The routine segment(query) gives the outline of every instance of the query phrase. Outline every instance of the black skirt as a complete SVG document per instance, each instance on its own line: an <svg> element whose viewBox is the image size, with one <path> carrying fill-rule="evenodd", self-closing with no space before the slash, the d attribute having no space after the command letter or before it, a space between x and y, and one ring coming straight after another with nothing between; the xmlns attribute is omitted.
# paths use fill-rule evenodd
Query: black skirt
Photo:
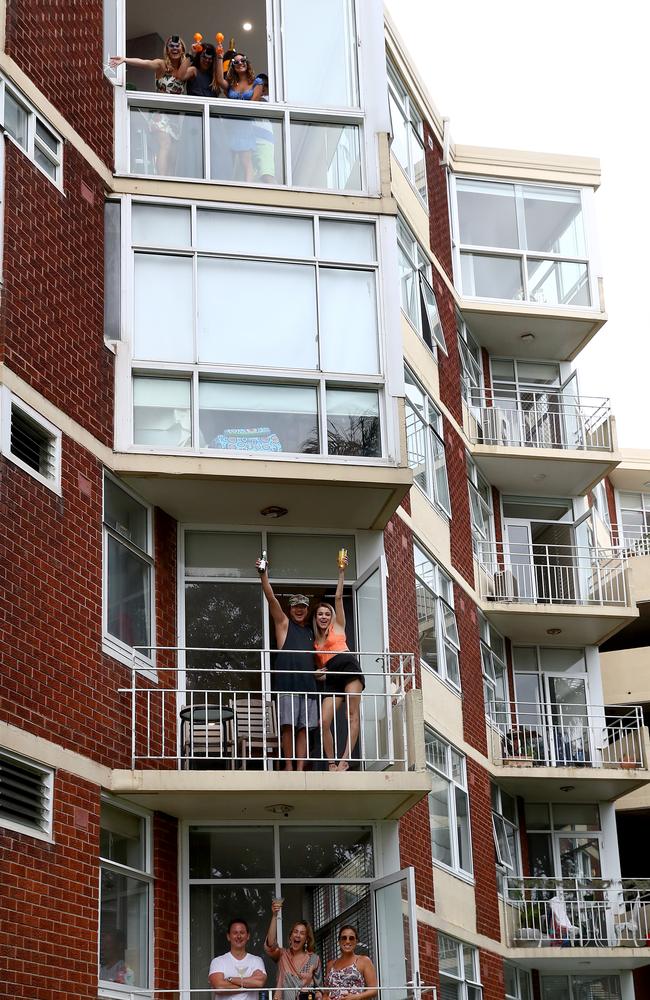
<svg viewBox="0 0 650 1000"><path fill-rule="evenodd" d="M349 652L342 652L333 656L326 664L327 669L324 686L326 694L344 694L346 685L352 681L359 680L362 685L362 690L365 689L365 681L361 667L356 657Z"/></svg>

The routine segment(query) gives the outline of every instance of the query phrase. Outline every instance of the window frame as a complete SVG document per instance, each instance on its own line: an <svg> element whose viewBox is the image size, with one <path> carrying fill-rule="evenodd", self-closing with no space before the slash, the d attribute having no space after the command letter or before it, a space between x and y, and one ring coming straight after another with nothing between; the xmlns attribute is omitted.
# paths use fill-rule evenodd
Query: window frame
<svg viewBox="0 0 650 1000"><path fill-rule="evenodd" d="M153 517L153 507L144 500L117 477L104 468L102 484L102 648L105 653L129 667L134 667L150 679L156 680L155 664L156 624L155 563ZM108 567L108 542L109 538L122 545L132 555L149 567L149 590L150 654L149 657L139 649L129 646L108 630L108 598L109 590ZM106 490L105 486L107 479L145 510L146 522L147 550L142 550L110 526L105 519Z"/></svg>
<svg viewBox="0 0 650 1000"><path fill-rule="evenodd" d="M620 542L631 549L639 548L641 555L650 549L650 493L643 490L624 490L616 489L616 502L619 531L618 531ZM627 532L631 529L626 529L624 522L624 512L641 513L644 525L641 529L640 537L628 537ZM640 496L641 506L627 506L624 501L626 497Z"/></svg>
<svg viewBox="0 0 650 1000"><path fill-rule="evenodd" d="M57 495L62 496L62 431L16 395L6 386L0 386L0 453L5 458ZM49 438L52 449L52 462L54 473L51 478L34 469L12 451L11 437L13 414L14 409L18 410L31 422L35 424Z"/></svg>
<svg viewBox="0 0 650 1000"><path fill-rule="evenodd" d="M414 435L422 435L424 439L424 469L427 481L427 490L414 476L414 483L433 505L445 514L449 520L452 516L442 414L431 397L426 391L409 366L405 363L405 381L411 380L414 385L423 395L425 414L421 414L410 400L407 392L405 396L405 415L407 446L407 460L410 466L415 469L417 465L409 461L409 440L414 437L409 432L409 416L419 425ZM446 497L440 497L435 471L436 463L436 447L438 456L442 453L444 474L446 485Z"/></svg>
<svg viewBox="0 0 650 1000"><path fill-rule="evenodd" d="M387 56L387 72L389 103L391 114L391 140L394 133L394 123L392 123L392 109L391 98L401 116L407 139L407 164L402 163L396 153L392 153L425 211L429 213L427 175L426 170L426 145L424 135L424 126L425 116L421 113L399 73L392 58ZM420 149L424 166L424 195L418 188L415 175L415 164L414 147Z"/></svg>
<svg viewBox="0 0 650 1000"><path fill-rule="evenodd" d="M9 762L41 774L46 801L44 810L47 814L44 830L40 830L26 823L22 823L3 816L0 811L0 830L5 829L49 843L54 843L53 823L54 805L54 787L55 769L25 756L3 747L0 750L0 758L6 758Z"/></svg>
<svg viewBox="0 0 650 1000"><path fill-rule="evenodd" d="M481 348L479 344L475 339L462 317L457 316L457 343L460 360L461 374L461 392L466 405L471 408L475 404L472 399L473 392L482 397L484 386L484 377ZM472 349L477 352L478 358L474 357Z"/></svg>
<svg viewBox="0 0 650 1000"><path fill-rule="evenodd" d="M498 886L499 893L504 896L504 878L509 877L522 877L522 861L518 810L516 797L504 792L496 782L491 782L491 808ZM503 795L507 795L513 802L516 822L512 822L503 812ZM510 857L509 861L504 858L498 833L501 832ZM514 845L514 857L508 837L508 830L511 833Z"/></svg>
<svg viewBox="0 0 650 1000"><path fill-rule="evenodd" d="M225 380L260 384L316 387L318 396L319 453L261 451L255 456L268 461L326 461L347 464L384 465L396 447L389 412L392 397L389 353L385 342L384 293L380 264L385 233L375 216L313 210L271 209L256 205L224 204L217 207L214 203L185 199L168 199L126 196L122 222L123 286L125 290L122 327L124 349L118 353L118 410L125 413L125 419L117 421L119 450L148 454L169 454L199 457L252 457L243 452L202 447L200 443L198 392L200 379ZM324 270L340 270L373 275L376 334L377 371L373 373L338 372L321 367L323 343L319 337L316 367L296 369L263 367L255 364L229 364L194 361L153 361L134 358L135 282L135 254L192 260L194 297L196 293L196 266L199 259L228 260L293 264L314 269L316 285L315 309L319 328L321 303L318 274ZM313 254L293 256L253 253L201 250L197 235L199 211L214 211L308 221L313 235ZM191 422L192 445L179 447L134 444L133 377L149 377L187 379L192 383ZM328 454L327 427L326 391L339 389L376 392L378 396L380 456ZM132 236L132 209L139 205L150 207L183 208L190 214L190 241L183 247L136 243ZM320 222L362 223L371 227L374 234L374 258L362 263L326 258L320 254ZM192 310L193 336L198 336L195 303Z"/></svg>
<svg viewBox="0 0 650 1000"><path fill-rule="evenodd" d="M483 475L469 453L466 453L466 464L473 549L475 558L479 558L481 546L494 543L495 533L492 489L491 485ZM479 509L481 513L483 522L487 530L483 532L477 522L476 513ZM486 502L479 489L480 484L488 489L489 506Z"/></svg>
<svg viewBox="0 0 650 1000"><path fill-rule="evenodd" d="M601 981L604 979L609 979L616 980L618 984L618 993L616 997L610 993L607 1000L620 1000L624 995L621 987L620 974L616 971L597 973L599 972L587 973L567 973L566 972L540 972L540 993L542 1000L549 995L544 993L544 979L565 979L568 990L564 994L563 1000L575 1000L574 980L590 980Z"/></svg>
<svg viewBox="0 0 650 1000"><path fill-rule="evenodd" d="M453 598L453 584L451 579L418 541L413 541L414 566L416 551L429 562L434 588L415 570L417 596L417 582L423 587L434 600L435 632L437 655L437 662L442 665L442 669L436 671L420 654L420 666L447 685L457 694L461 694L460 659L460 643ZM455 631L458 641L451 637L444 617L445 611L452 614L455 625ZM447 655L448 651L451 660L455 660L458 677L458 683L451 678L448 668Z"/></svg>
<svg viewBox="0 0 650 1000"><path fill-rule="evenodd" d="M438 948L440 952L444 943L455 946L457 957L457 967L460 971L460 975L455 975L439 968L440 992L444 990L445 983L455 984L459 989L457 994L458 1000L481 1000L483 992L480 976L480 954L478 948L463 942L446 934L438 932ZM474 978L468 979L466 973L466 952L470 957Z"/></svg>
<svg viewBox="0 0 650 1000"><path fill-rule="evenodd" d="M491 723L495 722L493 715L493 708L498 702L497 694L498 684L495 661L500 669L500 675L503 679L504 701L506 709L509 705L509 680L504 637L485 616L482 612L478 609L479 633L486 718ZM503 650L503 658L499 654L493 644L493 634L500 640ZM489 665L491 672L485 668Z"/></svg>
<svg viewBox="0 0 650 1000"><path fill-rule="evenodd" d="M550 856L555 873L550 878L558 880L581 881L589 878L581 875L569 876L562 875L562 855L560 849L560 843L561 839L572 840L588 839L596 841L598 848L598 861L603 868L606 864L603 823L601 807L599 801L587 801L584 805L595 806L599 824L598 829L582 830L571 830L563 828L560 823L556 822L554 811L554 806L566 804L549 801L539 802L528 800L526 805L546 805L548 812L548 824L546 828L540 827L526 821L525 828L525 834L528 839L532 835L548 837L550 848ZM533 877L546 878L545 874ZM528 852L530 857L530 846Z"/></svg>
<svg viewBox="0 0 650 1000"><path fill-rule="evenodd" d="M467 758L429 725L425 724L425 757L427 770L435 773L438 778L447 782L447 814L449 822L450 844L452 863L448 864L435 856L432 842L432 863L467 881L474 881L471 817L471 806L469 794L467 774ZM470 869L465 869L460 864L459 823L456 801L457 794L464 796L466 804L466 822L467 850ZM446 770L442 770L433 760L427 749L435 741L444 749ZM462 763L462 781L454 778L452 752Z"/></svg>
<svg viewBox="0 0 650 1000"><path fill-rule="evenodd" d="M53 185L63 192L64 142L61 136L37 110L34 106L8 78L0 73L0 118L5 137L14 145L23 152L34 165ZM26 141L24 145L7 130L5 123L5 101L7 95L27 114ZM37 124L50 133L57 144L57 152L53 151L41 138L37 133ZM54 169L54 177L37 161L37 153L46 159Z"/></svg>
<svg viewBox="0 0 650 1000"><path fill-rule="evenodd" d="M564 310L597 310L599 301L590 235L590 192L586 186L545 182L524 182L489 176L478 176L450 173L452 214L452 249L455 283L461 297L491 302L522 302L526 307L553 308ZM528 249L525 228L524 206L525 191L530 189L555 191L577 192L579 196L585 246L585 256L576 256ZM460 243L460 219L457 184L464 181L497 184L512 187L514 192L513 199L519 248L499 247ZM538 302L529 295L529 263L535 261L543 262L584 264L586 271L586 286L590 300L588 305ZM496 296L474 295L462 287L462 254L519 261L522 292L521 298L500 298Z"/></svg>
<svg viewBox="0 0 650 1000"><path fill-rule="evenodd" d="M135 804L115 798L108 794L102 794L100 802L143 819L144 855L145 868L139 869L104 858L98 849L99 873L98 925L99 930L97 960L98 992L100 996L122 997L125 993L129 996L151 991L154 975L154 903L155 881L153 869L153 821L151 812ZM130 986L123 987L107 980L99 980L102 906L101 889L102 871L110 871L118 875L124 876L147 885L147 985L142 987Z"/></svg>
<svg viewBox="0 0 650 1000"><path fill-rule="evenodd" d="M505 1000L532 1000L533 996L530 972L517 966L513 963L504 961L504 971L507 966L513 972L516 983L516 993L509 993L507 987L508 985L504 978L504 992ZM527 984L522 989L522 983Z"/></svg>
<svg viewBox="0 0 650 1000"><path fill-rule="evenodd" d="M428 253L422 246L403 217L398 215L397 226L398 268L400 255L403 255L411 270L414 301L413 306L415 315L411 315L402 298L403 280L400 273L400 305L402 314L437 361L437 351L441 350L448 356L448 350L440 318L440 311L432 281L432 264ZM432 315L425 297L425 291L433 297L437 318L432 321ZM425 331L425 324L428 329L428 335Z"/></svg>

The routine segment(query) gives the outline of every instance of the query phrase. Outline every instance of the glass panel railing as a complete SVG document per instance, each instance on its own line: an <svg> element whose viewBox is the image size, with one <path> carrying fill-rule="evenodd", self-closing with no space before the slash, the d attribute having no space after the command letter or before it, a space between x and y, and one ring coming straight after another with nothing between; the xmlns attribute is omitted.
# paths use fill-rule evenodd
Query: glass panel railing
<svg viewBox="0 0 650 1000"><path fill-rule="evenodd" d="M131 105L130 110L130 172L164 177L200 178L204 176L203 130L202 114L194 112L176 111Z"/></svg>
<svg viewBox="0 0 650 1000"><path fill-rule="evenodd" d="M219 181L284 185L286 181L284 161L284 123L282 119L239 117L232 115L213 113L210 117L210 178Z"/></svg>

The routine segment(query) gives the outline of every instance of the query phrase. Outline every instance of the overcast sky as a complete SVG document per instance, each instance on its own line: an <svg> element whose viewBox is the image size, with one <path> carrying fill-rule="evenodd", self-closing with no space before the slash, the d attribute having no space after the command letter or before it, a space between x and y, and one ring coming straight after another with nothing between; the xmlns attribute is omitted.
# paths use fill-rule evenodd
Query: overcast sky
<svg viewBox="0 0 650 1000"><path fill-rule="evenodd" d="M645 235L650 228L650 126L648 74L648 33L644 5L610 0L546 0L536 3L508 0L454 0L386 0L386 5L439 112L451 119L452 138L455 142L595 156L601 160L602 184L597 194L598 225L609 322L577 359L581 394L611 397L621 447L650 448L650 312L640 303L641 292L650 288L650 255L646 256Z"/></svg>

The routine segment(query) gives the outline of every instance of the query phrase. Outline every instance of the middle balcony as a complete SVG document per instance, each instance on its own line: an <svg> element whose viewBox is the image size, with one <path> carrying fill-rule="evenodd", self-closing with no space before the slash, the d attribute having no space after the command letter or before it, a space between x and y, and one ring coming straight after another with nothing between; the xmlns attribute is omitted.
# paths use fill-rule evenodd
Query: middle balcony
<svg viewBox="0 0 650 1000"><path fill-rule="evenodd" d="M541 494L581 496L616 466L618 459L615 426L608 399L565 394L561 387L553 389L512 386L489 389L468 387L468 407L465 411L465 431L473 444L472 455L487 479L505 493L520 493L523 484Z"/></svg>
<svg viewBox="0 0 650 1000"><path fill-rule="evenodd" d="M135 801L177 816L207 814L214 808L214 795L221 793L220 816L228 818L268 818L269 811L302 819L324 819L331 815L376 819L397 818L430 790L425 767L421 692L415 688L414 660L411 653L357 653L365 686L361 693L332 694L314 675L311 665L299 674L273 668L273 650L213 649L199 648L147 650L162 665L145 672L133 665L131 686L120 693L128 700L131 717L131 771L114 771L112 791L133 797Z"/></svg>
<svg viewBox="0 0 650 1000"><path fill-rule="evenodd" d="M551 636L562 644L597 645L639 615L629 591L627 559L621 550L590 545L577 546L533 543L530 539L528 528L523 524L511 526L507 542L480 542L478 549L478 587L485 614L503 634L515 641L548 643Z"/></svg>

